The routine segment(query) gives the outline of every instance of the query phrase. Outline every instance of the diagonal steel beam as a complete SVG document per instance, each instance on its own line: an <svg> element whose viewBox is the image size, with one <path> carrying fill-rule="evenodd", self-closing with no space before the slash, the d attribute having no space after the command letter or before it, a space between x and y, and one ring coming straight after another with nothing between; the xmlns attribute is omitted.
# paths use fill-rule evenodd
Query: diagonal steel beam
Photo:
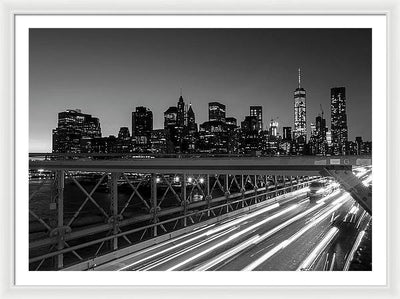
<svg viewBox="0 0 400 299"><path fill-rule="evenodd" d="M74 214L73 216L68 223L67 226L71 226L72 224L76 219L89 199L89 197L86 197L84 201L78 209ZM90 193L89 195L92 196L97 189L100 185L107 174L105 172L98 182L94 187Z"/></svg>
<svg viewBox="0 0 400 299"><path fill-rule="evenodd" d="M122 173L123 176L126 181L134 191L133 193L134 195L136 191L136 193L143 204L146 206L147 210L150 210L150 206L149 205L144 198L143 198L138 190L138 189L142 183L145 179L144 177L141 181L140 181L136 187L130 182L125 173ZM120 212L121 215L124 212Z"/></svg>
<svg viewBox="0 0 400 299"><path fill-rule="evenodd" d="M99 205L87 191L81 185L75 178L71 176L71 177L74 182L78 187L91 201L103 214L108 220L109 216L104 210L104 209L99 206Z"/></svg>
<svg viewBox="0 0 400 299"><path fill-rule="evenodd" d="M35 213L30 209L29 208L29 213L36 219L49 231L53 230L52 229L48 224Z"/></svg>

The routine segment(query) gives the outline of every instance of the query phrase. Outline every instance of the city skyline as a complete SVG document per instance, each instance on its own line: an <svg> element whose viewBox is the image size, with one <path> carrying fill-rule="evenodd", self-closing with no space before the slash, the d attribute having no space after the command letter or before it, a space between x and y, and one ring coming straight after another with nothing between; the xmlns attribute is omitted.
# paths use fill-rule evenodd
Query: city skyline
<svg viewBox="0 0 400 299"><path fill-rule="evenodd" d="M364 140L371 140L371 32L367 29L234 29L200 29L189 30L177 29L83 30L35 29L31 31L30 58L30 152L51 151L51 130L57 126L57 112L78 108L100 119L103 136L116 135L120 127L131 127L131 114L138 106L144 106L153 111L154 129L163 128L163 113L171 106L176 105L182 87L185 103L191 103L199 125L208 119L207 103L215 101L226 105L226 115L235 117L239 123L248 115L250 106L262 106L264 129L268 126L270 119L279 117L279 133L285 127L293 127L293 93L297 85L297 68L302 68L301 86L307 91L307 132L320 111L320 103L324 109L328 127L330 127L330 89L337 86L346 86L349 140L354 140L356 136L362 136ZM135 58L123 60L116 56L114 50L122 57L127 57L126 48L135 48ZM301 35L304 44L295 49L287 47ZM156 59L153 47L148 47L153 40L160 41L154 46L161 51ZM284 63L282 51L291 63L278 64L270 61L280 56L279 62ZM203 41L213 42L214 50L206 50ZM346 49L329 48L331 44L346 44ZM206 58L205 67L192 57ZM140 78L139 82L129 82L130 78ZM149 58L141 64L137 60L144 57ZM270 51L262 53L262 49L267 49L275 44ZM245 46L238 41L251 43ZM146 49L153 53L145 55ZM313 46L319 44L317 52ZM157 77L150 80L151 74ZM254 49L257 44L261 49ZM168 69L172 75L168 76Z"/></svg>

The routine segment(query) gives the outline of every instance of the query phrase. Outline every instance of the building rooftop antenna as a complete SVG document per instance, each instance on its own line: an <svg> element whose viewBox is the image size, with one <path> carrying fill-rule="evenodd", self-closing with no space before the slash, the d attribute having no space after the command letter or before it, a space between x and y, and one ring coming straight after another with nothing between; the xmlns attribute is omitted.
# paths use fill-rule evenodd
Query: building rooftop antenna
<svg viewBox="0 0 400 299"><path fill-rule="evenodd" d="M321 103L320 106L322 116L322 120L324 117L324 113Z"/></svg>
<svg viewBox="0 0 400 299"><path fill-rule="evenodd" d="M301 86L301 70L302 69L298 68L298 88L302 87Z"/></svg>

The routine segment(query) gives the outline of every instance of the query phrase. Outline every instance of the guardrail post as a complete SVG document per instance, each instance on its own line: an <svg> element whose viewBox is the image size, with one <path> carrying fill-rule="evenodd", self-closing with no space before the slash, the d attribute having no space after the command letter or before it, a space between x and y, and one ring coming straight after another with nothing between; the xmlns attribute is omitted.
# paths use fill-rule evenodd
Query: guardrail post
<svg viewBox="0 0 400 299"><path fill-rule="evenodd" d="M182 201L184 209L184 211L183 226L186 227L187 225L187 217L186 219L187 211L187 174L185 173L183 173L183 176L181 186L181 193Z"/></svg>
<svg viewBox="0 0 400 299"><path fill-rule="evenodd" d="M110 209L111 219L113 227L113 234L116 235L118 234L118 177L119 173L112 172L111 175L110 198L111 196L110 205ZM111 246L113 250L117 250L118 248L118 239L116 236L111 242Z"/></svg>
<svg viewBox="0 0 400 299"><path fill-rule="evenodd" d="M210 203L211 199L210 188L210 175L208 174L206 174L206 186L205 184L206 189L206 193L207 209L208 209L207 213L207 217L210 217L211 215L210 207L211 207Z"/></svg>
<svg viewBox="0 0 400 299"><path fill-rule="evenodd" d="M292 193L293 191L293 176L290 176L290 184L291 188L290 189Z"/></svg>
<svg viewBox="0 0 400 299"><path fill-rule="evenodd" d="M254 175L254 195L255 203L258 203L258 195L257 197L258 192L257 189L258 191L257 175Z"/></svg>
<svg viewBox="0 0 400 299"><path fill-rule="evenodd" d="M242 199L241 203L243 209L244 208L245 194L245 187L244 176L242 173L241 178L241 190L240 190L242 194Z"/></svg>
<svg viewBox="0 0 400 299"><path fill-rule="evenodd" d="M229 206L230 208L229 201L230 201L229 198L230 193L229 190L229 176L227 173L225 176L224 184L225 194L224 194L226 198L226 204L227 202L226 209L227 214L229 211Z"/></svg>
<svg viewBox="0 0 400 299"><path fill-rule="evenodd" d="M58 191L57 204L57 224L58 232L59 232L57 236L58 241L57 244L57 250L62 250L64 247L64 235L60 233L62 228L64 224L63 222L64 218L64 170L58 170L57 173L57 187ZM63 268L63 254L59 254L58 256L57 254L57 268L59 269Z"/></svg>
<svg viewBox="0 0 400 299"><path fill-rule="evenodd" d="M151 209L153 213L153 221L154 225L153 230L153 236L156 237L157 235L157 175L154 173L152 173L151 176L151 204L152 208Z"/></svg>
<svg viewBox="0 0 400 299"><path fill-rule="evenodd" d="M263 197L263 200L266 200L268 196L269 195L266 195L268 192L268 180L267 175L263 175L263 180L265 189L264 191L265 195Z"/></svg>

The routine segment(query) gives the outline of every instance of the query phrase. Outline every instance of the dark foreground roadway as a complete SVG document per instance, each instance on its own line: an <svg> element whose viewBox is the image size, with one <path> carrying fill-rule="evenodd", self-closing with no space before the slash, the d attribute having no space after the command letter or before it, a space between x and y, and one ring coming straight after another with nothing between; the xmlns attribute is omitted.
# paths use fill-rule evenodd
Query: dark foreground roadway
<svg viewBox="0 0 400 299"><path fill-rule="evenodd" d="M247 271L312 270L344 270L349 264L365 229L369 225L371 217L345 192L339 189L315 202L311 202L306 195L307 189L303 189L293 193L278 204L270 205L215 225L207 225L185 235L170 240L129 255L116 261L111 262L93 269L99 271L111 271L148 270L161 271L184 270L201 271L210 270L233 271L243 270Z"/></svg>

